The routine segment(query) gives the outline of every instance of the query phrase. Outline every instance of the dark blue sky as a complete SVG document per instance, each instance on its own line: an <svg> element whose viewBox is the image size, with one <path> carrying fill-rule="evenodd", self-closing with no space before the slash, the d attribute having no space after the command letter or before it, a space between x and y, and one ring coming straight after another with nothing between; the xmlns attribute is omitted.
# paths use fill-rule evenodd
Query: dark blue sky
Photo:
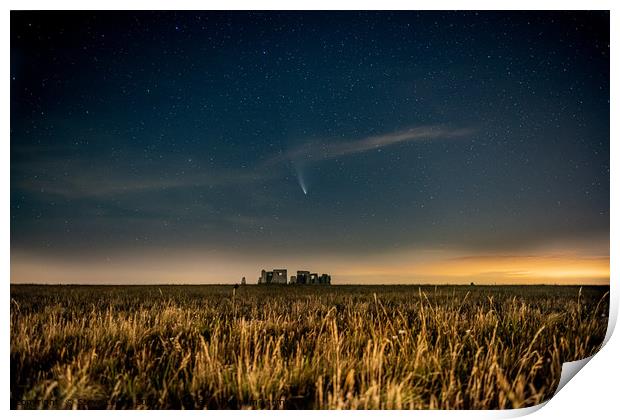
<svg viewBox="0 0 620 420"><path fill-rule="evenodd" d="M582 254L608 255L609 225L609 13L603 12L125 12L11 12L11 244L15 263L22 254L33 260L92 261L152 253L217 252L239 259L312 254L357 258L412 249L449 249L471 254L511 254L563 243Z"/></svg>

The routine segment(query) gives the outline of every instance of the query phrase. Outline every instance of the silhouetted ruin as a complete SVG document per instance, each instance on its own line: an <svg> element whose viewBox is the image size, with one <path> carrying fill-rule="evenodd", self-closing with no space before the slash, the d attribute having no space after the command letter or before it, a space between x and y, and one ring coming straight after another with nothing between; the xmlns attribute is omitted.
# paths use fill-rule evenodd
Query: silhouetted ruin
<svg viewBox="0 0 620 420"><path fill-rule="evenodd" d="M296 282L296 284L309 284L309 280L310 272L308 271L297 271Z"/></svg>
<svg viewBox="0 0 620 420"><path fill-rule="evenodd" d="M296 275L291 275L289 280L287 276L287 269L274 269L271 271L267 271L263 269L259 278L258 279L258 284L293 284L306 285L331 284L331 276L328 274L321 274L319 277L318 273L312 273L309 271L298 270Z"/></svg>

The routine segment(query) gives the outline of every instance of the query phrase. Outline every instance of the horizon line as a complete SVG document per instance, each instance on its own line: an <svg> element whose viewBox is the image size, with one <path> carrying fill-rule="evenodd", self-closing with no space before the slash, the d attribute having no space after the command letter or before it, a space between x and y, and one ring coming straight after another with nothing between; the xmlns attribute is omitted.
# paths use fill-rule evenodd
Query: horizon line
<svg viewBox="0 0 620 420"><path fill-rule="evenodd" d="M523 286L527 287L534 286L568 286L573 287L594 286L598 287L603 286L610 286L610 283L605 284L591 283L535 283L528 284L524 283L477 283L469 284L463 282L459 283L357 283L327 284L299 284L295 283L285 284L263 284L253 283L241 285L240 283L124 283L103 283L99 284L85 283L10 283L10 286L108 286L139 286L143 287L158 286L232 286L236 285L243 286L279 287L286 286L300 286L305 287L324 286L328 287L335 286L465 286L469 287L476 286Z"/></svg>

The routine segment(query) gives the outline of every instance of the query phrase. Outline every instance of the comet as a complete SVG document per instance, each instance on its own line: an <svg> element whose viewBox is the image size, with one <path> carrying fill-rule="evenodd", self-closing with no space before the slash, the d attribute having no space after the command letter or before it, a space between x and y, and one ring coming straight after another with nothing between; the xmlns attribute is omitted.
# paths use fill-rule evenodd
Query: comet
<svg viewBox="0 0 620 420"><path fill-rule="evenodd" d="M305 195L307 195L308 191L308 187L305 179L304 176L302 167L299 165L293 164L293 165L298 183L304 194Z"/></svg>

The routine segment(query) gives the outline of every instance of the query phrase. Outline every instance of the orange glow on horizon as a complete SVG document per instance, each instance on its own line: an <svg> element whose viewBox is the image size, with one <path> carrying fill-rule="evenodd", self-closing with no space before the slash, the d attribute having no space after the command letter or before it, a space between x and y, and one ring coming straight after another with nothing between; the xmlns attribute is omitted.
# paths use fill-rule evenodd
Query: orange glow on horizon
<svg viewBox="0 0 620 420"><path fill-rule="evenodd" d="M387 267L361 267L357 269L347 270L344 274L348 276L373 276L377 277L386 276L411 276L417 278L442 279L448 282L452 280L460 281L467 279L482 281L511 281L516 283L543 282L571 283L578 279L587 282L605 283L609 281L609 257L586 257L557 255L539 256L520 256L472 256L452 258L412 264L394 265Z"/></svg>
<svg viewBox="0 0 620 420"><path fill-rule="evenodd" d="M245 258L238 256L220 256L208 258L196 255L144 256L111 261L73 262L11 254L11 283L143 284L160 283L237 283L243 275L250 283L255 283L261 268L284 267L289 269L289 275L298 269L309 269L332 274L334 284L403 283L465 283L474 282L482 284L536 284L540 283L563 284L609 284L609 256L583 256L576 253L539 255L456 255L443 252L418 251L407 253L370 256L362 261L353 257L313 256L301 258Z"/></svg>

